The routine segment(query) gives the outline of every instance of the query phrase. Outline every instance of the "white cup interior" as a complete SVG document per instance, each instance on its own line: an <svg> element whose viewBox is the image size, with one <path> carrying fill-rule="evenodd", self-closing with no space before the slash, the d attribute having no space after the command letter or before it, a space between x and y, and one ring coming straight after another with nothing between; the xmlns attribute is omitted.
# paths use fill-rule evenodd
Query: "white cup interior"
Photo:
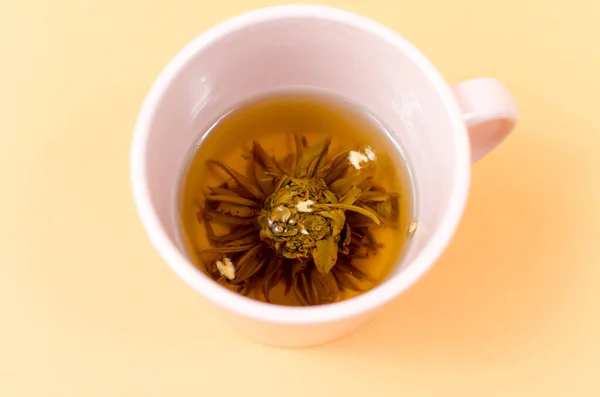
<svg viewBox="0 0 600 397"><path fill-rule="evenodd" d="M155 84L144 105L137 124L132 155L132 181L140 215L155 245L174 269L204 295L222 294L219 303L237 311L257 310L256 315L271 318L267 311L284 309L259 303L212 287L206 277L194 268L177 240L178 230L177 211L180 177L191 148L212 123L235 105L259 93L288 86L312 86L334 92L367 109L387 126L410 160L417 196L418 231L404 260L406 266L398 267L388 281L367 294L338 304L337 314L366 309L393 297L419 277L433 262L448 242L461 214L466 195L469 176L469 160L467 136L450 89L426 59L407 42L391 31L369 20L346 12L320 7L300 7L288 6L255 12L233 19L205 33L185 48L167 67ZM318 308L303 308L304 312L289 311L277 321L311 319L307 311L328 310L325 306ZM323 312L311 320L327 319L327 313Z"/></svg>

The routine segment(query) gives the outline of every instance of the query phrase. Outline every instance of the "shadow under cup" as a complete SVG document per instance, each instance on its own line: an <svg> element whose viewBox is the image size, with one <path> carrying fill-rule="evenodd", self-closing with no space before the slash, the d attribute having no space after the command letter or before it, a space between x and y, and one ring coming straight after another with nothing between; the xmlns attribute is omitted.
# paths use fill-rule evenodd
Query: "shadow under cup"
<svg viewBox="0 0 600 397"><path fill-rule="evenodd" d="M462 213L469 177L469 150L465 128L449 87L425 58L406 41L391 31L362 17L341 12L334 17L309 13L275 13L257 14L226 22L207 32L188 45L164 70L146 100L136 128L132 161L132 180L141 217L155 245L164 258L179 275L203 295L228 310L226 314L236 320L251 337L265 343L292 346L321 343L341 336L368 319L369 313L398 294L424 273L445 247ZM386 282L359 297L322 307L288 308L251 301L219 286L194 267L178 238L179 224L177 211L180 177L188 162L190 150L213 123L231 108L255 95L291 86L317 87L337 94L366 109L386 126L409 160L417 194L416 215L419 227L401 265L396 268ZM261 327L266 323L281 326L272 332ZM241 318L250 323L240 324Z"/></svg>

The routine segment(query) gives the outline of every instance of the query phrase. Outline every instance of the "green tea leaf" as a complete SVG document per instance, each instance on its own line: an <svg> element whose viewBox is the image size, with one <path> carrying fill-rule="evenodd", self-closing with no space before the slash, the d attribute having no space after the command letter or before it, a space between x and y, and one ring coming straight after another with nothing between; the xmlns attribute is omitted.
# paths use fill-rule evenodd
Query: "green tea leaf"
<svg viewBox="0 0 600 397"><path fill-rule="evenodd" d="M204 211L200 212L200 210L197 214L197 218L200 222L200 218L201 219L206 221L202 222L206 235L209 240L210 241L214 241L217 237L215 234L214 229L212 226L211 222L207 222L206 219L206 214Z"/></svg>
<svg viewBox="0 0 600 397"><path fill-rule="evenodd" d="M250 291L250 287L248 283L246 282L241 284L240 283L241 287L238 291L238 293L242 295L247 296Z"/></svg>
<svg viewBox="0 0 600 397"><path fill-rule="evenodd" d="M270 302L270 292L277 284L281 280L282 276L283 270L282 262L280 258L270 257L265 274L265 281L262 287L262 292L267 302Z"/></svg>
<svg viewBox="0 0 600 397"><path fill-rule="evenodd" d="M259 254L261 248L261 244L257 244L248 250L237 260L236 267L242 266L245 262L254 258Z"/></svg>
<svg viewBox="0 0 600 397"><path fill-rule="evenodd" d="M314 167L311 171L312 178L316 178L316 174L327 165L327 157L328 147L323 154L319 158Z"/></svg>
<svg viewBox="0 0 600 397"><path fill-rule="evenodd" d="M260 204L255 201L234 195L205 195L205 198L207 201L224 202L255 208Z"/></svg>
<svg viewBox="0 0 600 397"><path fill-rule="evenodd" d="M214 211L208 211L206 215L207 219L212 220L212 221L226 225L251 225L256 221L254 217L240 217L221 213Z"/></svg>
<svg viewBox="0 0 600 397"><path fill-rule="evenodd" d="M238 194L226 187L208 187L204 192L204 196L215 195L225 196L240 197Z"/></svg>
<svg viewBox="0 0 600 397"><path fill-rule="evenodd" d="M252 217L256 215L256 211L246 206L242 205L235 204L228 202L223 202L219 203L215 211L224 214L245 218Z"/></svg>
<svg viewBox="0 0 600 397"><path fill-rule="evenodd" d="M245 228L238 231L229 233L219 236L214 235L214 232L210 234L207 231L207 234L212 241L216 244L223 244L247 237L247 236L256 235L256 231L252 228Z"/></svg>
<svg viewBox="0 0 600 397"><path fill-rule="evenodd" d="M292 175L294 174L295 164L295 157L293 154L289 154L281 160L279 168L281 168L284 174Z"/></svg>
<svg viewBox="0 0 600 397"><path fill-rule="evenodd" d="M296 150L295 162L294 169L294 175L292 176L298 176L299 170L299 163L303 156L304 150L301 137L297 134L293 133Z"/></svg>
<svg viewBox="0 0 600 397"><path fill-rule="evenodd" d="M292 271L291 274L293 279L294 279L302 272L306 269L307 265L307 263L302 261L291 261L291 267Z"/></svg>
<svg viewBox="0 0 600 397"><path fill-rule="evenodd" d="M334 193L342 196L348 192L352 187L357 187L364 182L367 177L363 175L359 174L360 175L353 175L347 176L343 178L337 179L328 185L329 189Z"/></svg>
<svg viewBox="0 0 600 397"><path fill-rule="evenodd" d="M313 271L309 270L309 271L303 273L304 285L306 289L307 293L306 294L310 303L314 305L317 305L321 303L321 300L319 292L312 276Z"/></svg>
<svg viewBox="0 0 600 397"><path fill-rule="evenodd" d="M391 200L388 199L388 200L377 202L375 208L376 212L382 217L388 219L390 219L392 215L392 207Z"/></svg>
<svg viewBox="0 0 600 397"><path fill-rule="evenodd" d="M323 195L325 198L326 203L333 204L338 203L338 200L334 193L333 193L327 189L323 189Z"/></svg>
<svg viewBox="0 0 600 397"><path fill-rule="evenodd" d="M316 248L314 249L312 254L315 265L320 274L327 274L336 263L337 259L338 247L333 237L331 237L326 239L317 241L316 244Z"/></svg>
<svg viewBox="0 0 600 397"><path fill-rule="evenodd" d="M281 171L273 159L271 158L257 141L253 141L253 147L254 161L259 163L263 166L266 171L276 174L280 174Z"/></svg>
<svg viewBox="0 0 600 397"><path fill-rule="evenodd" d="M356 213L347 211L349 212L346 213L347 221L351 226L352 228L367 227L373 225L373 221L369 218L363 215Z"/></svg>
<svg viewBox="0 0 600 397"><path fill-rule="evenodd" d="M242 187L240 187L236 186L230 189L236 194L241 197L247 198L252 200L256 200L257 198L251 193ZM258 190L260 191L261 190L257 187Z"/></svg>
<svg viewBox="0 0 600 397"><path fill-rule="evenodd" d="M354 204L354 203L361 195L362 191L356 187L353 186L349 191L345 193L343 197L340 199L339 203L350 205Z"/></svg>
<svg viewBox="0 0 600 397"><path fill-rule="evenodd" d="M335 266L340 268L338 270L352 276L361 281L367 281L371 283L377 282L370 276L363 272L355 266L347 261L342 262Z"/></svg>
<svg viewBox="0 0 600 397"><path fill-rule="evenodd" d="M390 198L391 198L392 214L392 218L397 220L399 215L400 207L400 202L399 204L400 197L397 195L391 195Z"/></svg>
<svg viewBox="0 0 600 397"><path fill-rule="evenodd" d="M267 175L265 167L257 162L253 162L253 168L254 176L259 188L263 192L265 196L267 196L272 193L273 189L273 178Z"/></svg>
<svg viewBox="0 0 600 397"><path fill-rule="evenodd" d="M369 191L363 191L358 199L362 202L382 202L390 199L390 194L389 194L385 192L371 190Z"/></svg>
<svg viewBox="0 0 600 397"><path fill-rule="evenodd" d="M337 271L333 273L339 289L341 291L349 290L358 292L362 291L360 287L352 278L342 271Z"/></svg>
<svg viewBox="0 0 600 397"><path fill-rule="evenodd" d="M329 223L325 217L319 216L307 216L301 220L301 230L304 229L310 231L308 237L315 240L320 240L326 237L330 232Z"/></svg>
<svg viewBox="0 0 600 397"><path fill-rule="evenodd" d="M315 304L314 299L312 295L312 289L307 276L306 271L303 272L298 275L299 282L298 286L308 305L312 305Z"/></svg>
<svg viewBox="0 0 600 397"><path fill-rule="evenodd" d="M372 187L373 183L373 177L368 176L361 182L357 185L358 188L363 191L368 190Z"/></svg>
<svg viewBox="0 0 600 397"><path fill-rule="evenodd" d="M334 299L338 296L340 291L338 287L337 282L333 274L335 272L329 272L328 274L324 275L320 275L320 277L324 283L327 289L332 296L333 300Z"/></svg>
<svg viewBox="0 0 600 397"><path fill-rule="evenodd" d="M203 208L200 208L196 213L196 219L199 224L201 224L204 222L206 214Z"/></svg>
<svg viewBox="0 0 600 397"><path fill-rule="evenodd" d="M360 205L360 208L362 208L366 210L371 212L376 215L382 224L389 228L393 229L397 228L395 222L381 215L376 211L369 207L365 205Z"/></svg>
<svg viewBox="0 0 600 397"><path fill-rule="evenodd" d="M330 290L330 285L326 281L326 277L331 277L330 273L324 276L322 276L314 267L310 273L310 281L312 284L313 293L316 298L317 303L330 303L334 301L337 295L337 288L335 285L335 281L333 281L334 285Z"/></svg>
<svg viewBox="0 0 600 397"><path fill-rule="evenodd" d="M343 176L343 175L347 169L349 163L348 160L348 156L349 152L345 151L335 156L329 164L320 169L316 177L323 180L327 184L329 184Z"/></svg>
<svg viewBox="0 0 600 397"><path fill-rule="evenodd" d="M369 229L367 226L366 228L362 228L359 230L362 235L361 237L361 241L363 244L374 245L372 244L377 244L377 242L373 234Z"/></svg>
<svg viewBox="0 0 600 397"><path fill-rule="evenodd" d="M331 219L330 225L332 232L332 237L338 236L343 229L346 222L346 217L343 210L334 210L332 211L328 211L318 212L317 214L321 216L326 218Z"/></svg>
<svg viewBox="0 0 600 397"><path fill-rule="evenodd" d="M365 208L353 205L341 204L323 204L313 205L314 208L323 209L337 208L358 213L367 217L371 219L375 224L379 225L381 222L376 212L369 208Z"/></svg>
<svg viewBox="0 0 600 397"><path fill-rule="evenodd" d="M275 186L274 191L278 193L282 187L286 185L289 182L290 178L284 175L278 180Z"/></svg>
<svg viewBox="0 0 600 397"><path fill-rule="evenodd" d="M294 261L292 263L290 277L292 281L292 288L298 300L304 305L309 305L310 303L306 295L306 291L304 288L301 276L306 270L306 262Z"/></svg>
<svg viewBox="0 0 600 397"><path fill-rule="evenodd" d="M198 251L198 254L221 253L226 253L245 252L250 249L260 246L260 244L255 243L246 244L242 245L227 247L222 247L210 248Z"/></svg>
<svg viewBox="0 0 600 397"><path fill-rule="evenodd" d="M351 232L351 228L348 222L346 222L344 226L344 231L342 234L341 246L344 247L348 246L350 244L352 236Z"/></svg>
<svg viewBox="0 0 600 397"><path fill-rule="evenodd" d="M244 189L253 196L258 199L264 198L264 194L254 185L250 179L217 160L208 160L206 164L212 164L222 169L233 178L238 185Z"/></svg>
<svg viewBox="0 0 600 397"><path fill-rule="evenodd" d="M242 258L240 258L236 266L236 276L234 280L237 283L244 281L248 279L258 272L267 261L269 257L265 256L259 259L259 255L260 245L251 250L246 253Z"/></svg>
<svg viewBox="0 0 600 397"><path fill-rule="evenodd" d="M291 261L287 260L282 260L283 276L284 281L285 285L284 295L287 295L289 293L293 286L295 278L295 276L293 272L294 266Z"/></svg>
<svg viewBox="0 0 600 397"><path fill-rule="evenodd" d="M331 137L327 136L317 143L309 148L303 156L299 158L298 163L296 169L296 174L298 177L309 178L313 177L317 166L319 163L322 157L326 155L328 149L331 142Z"/></svg>
<svg viewBox="0 0 600 397"><path fill-rule="evenodd" d="M224 244L219 246L220 247L232 247L254 243L258 243L260 239L259 240L259 236L255 233L253 233L253 234L236 240L230 241Z"/></svg>
<svg viewBox="0 0 600 397"><path fill-rule="evenodd" d="M300 276L296 278L292 288L295 295L298 300L301 304L306 306L310 305L309 299L308 298L306 294L306 290L304 289L304 285Z"/></svg>

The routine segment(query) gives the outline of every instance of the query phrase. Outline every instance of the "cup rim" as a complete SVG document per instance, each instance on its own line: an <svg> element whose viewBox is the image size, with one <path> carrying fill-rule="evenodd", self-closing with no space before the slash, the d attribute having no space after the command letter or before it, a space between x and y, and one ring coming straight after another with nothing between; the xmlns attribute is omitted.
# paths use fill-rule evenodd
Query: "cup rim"
<svg viewBox="0 0 600 397"><path fill-rule="evenodd" d="M429 60L409 42L394 31L366 17L342 9L318 5L295 4L260 8L240 14L218 24L202 33L186 45L165 67L153 84L142 105L135 125L130 157L130 175L133 197L139 217L151 241L162 258L181 279L203 297L229 311L256 320L282 324L312 324L338 321L370 312L380 307L401 294L427 272L445 249L454 234L464 210L470 181L470 148L467 131L458 105L450 87ZM432 235L424 248L405 269L374 288L353 298L326 305L303 307L293 307L264 303L242 296L219 285L198 269L180 251L176 243L169 238L161 223L150 198L146 170L148 136L154 114L172 80L193 56L213 42L235 31L253 25L287 17L302 17L337 21L374 34L410 56L417 65L426 73L442 100L451 120L454 148L457 154L454 170L456 180L447 210L439 227Z"/></svg>

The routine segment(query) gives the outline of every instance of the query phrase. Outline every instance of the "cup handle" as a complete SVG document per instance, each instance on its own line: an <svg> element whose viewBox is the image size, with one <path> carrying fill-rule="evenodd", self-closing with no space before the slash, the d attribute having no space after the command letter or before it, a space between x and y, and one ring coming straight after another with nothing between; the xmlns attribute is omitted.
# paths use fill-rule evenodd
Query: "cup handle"
<svg viewBox="0 0 600 397"><path fill-rule="evenodd" d="M453 87L454 94L463 113L463 117L468 130L471 146L471 161L476 162L501 143L512 131L517 123L518 112L515 100L505 85L493 78L478 78L461 82Z"/></svg>

